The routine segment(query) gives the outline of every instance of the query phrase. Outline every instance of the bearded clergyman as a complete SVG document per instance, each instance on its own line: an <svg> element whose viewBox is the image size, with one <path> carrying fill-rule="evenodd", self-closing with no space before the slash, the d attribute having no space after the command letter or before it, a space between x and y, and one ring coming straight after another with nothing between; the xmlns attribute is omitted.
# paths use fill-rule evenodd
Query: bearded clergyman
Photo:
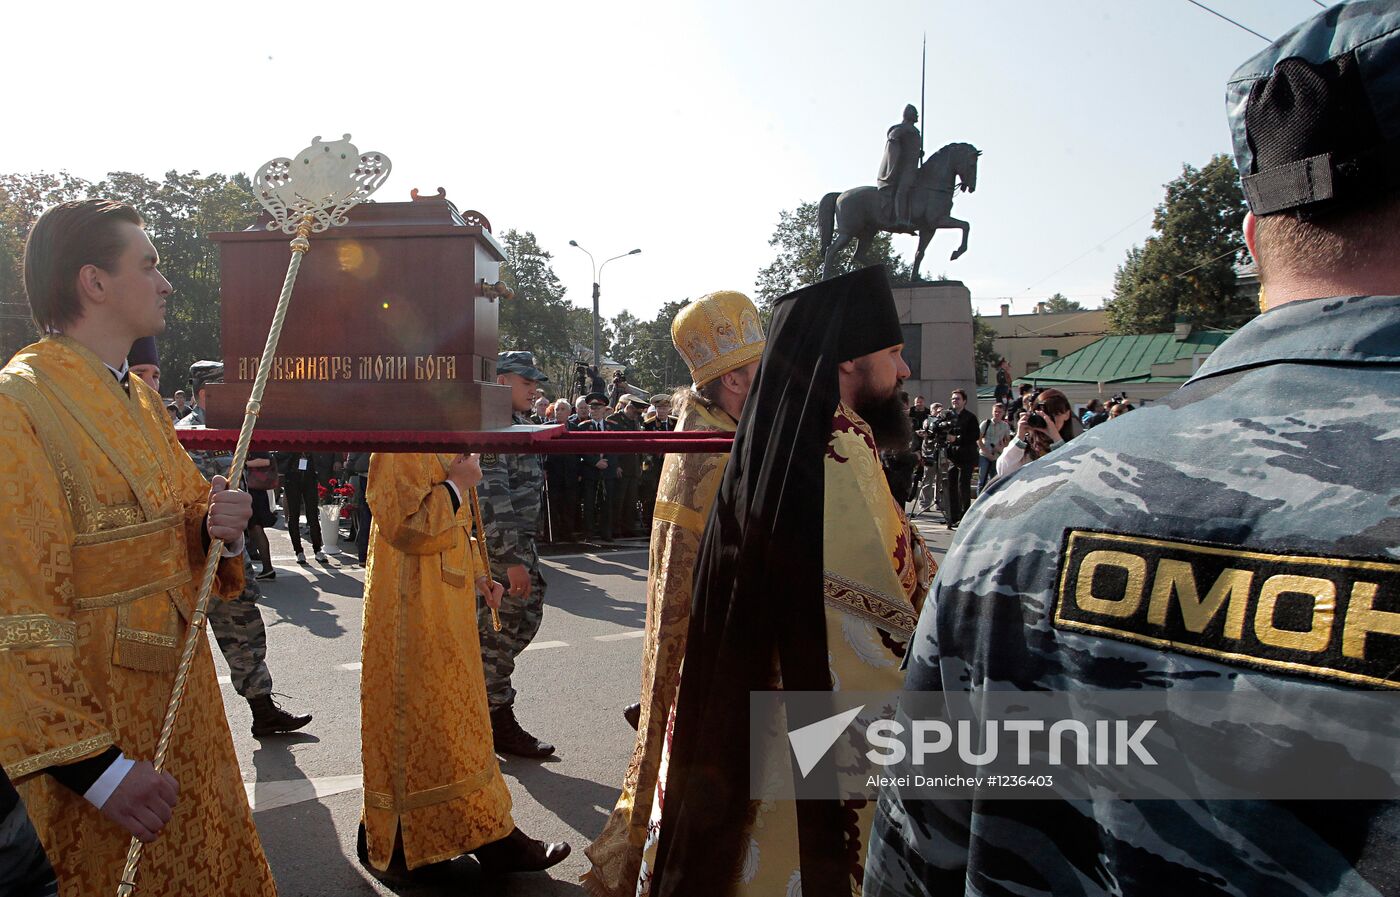
<svg viewBox="0 0 1400 897"><path fill-rule="evenodd" d="M908 444L911 425L898 394L909 370L902 357L903 337L885 269L868 268L796 291L776 301L769 337L698 556L684 664L668 744L660 772L638 891L653 894L802 894L806 897L859 894L873 810L866 800L750 800L750 693L757 691L896 691L902 678L899 668L934 569L925 547L889 491L879 463L878 449Z"/></svg>

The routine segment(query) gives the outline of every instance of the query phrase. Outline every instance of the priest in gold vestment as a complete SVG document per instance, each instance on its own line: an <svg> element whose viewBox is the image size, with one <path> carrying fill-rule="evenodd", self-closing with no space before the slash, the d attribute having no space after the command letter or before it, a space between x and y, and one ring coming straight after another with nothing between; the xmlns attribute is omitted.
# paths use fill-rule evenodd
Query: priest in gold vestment
<svg viewBox="0 0 1400 897"><path fill-rule="evenodd" d="M374 874L387 879L407 878L410 871L472 853L489 872L533 871L550 867L568 855L568 845L538 843L516 829L511 816L511 798L494 753L477 623L476 594L499 606L503 586L491 581L473 489L481 477L479 455L373 454L367 494L373 517L365 586L361 691L364 804L359 858Z"/></svg>
<svg viewBox="0 0 1400 897"><path fill-rule="evenodd" d="M210 537L232 542L215 584L219 598L237 596L242 586L241 531L252 511L247 496L205 481L178 443L159 395L125 370L125 356L135 339L160 332L169 289L135 210L118 203L94 200L59 205L37 221L25 251L25 287L35 319L47 336L17 353L0 373L0 751L5 770L16 783L53 864L63 897L115 894L131 836L147 841L137 879L138 893L155 897L274 897L276 890L251 817L207 640L200 639L163 774L151 764Z"/></svg>
<svg viewBox="0 0 1400 897"><path fill-rule="evenodd" d="M662 468L651 534L638 737L618 801L603 830L586 851L592 866L582 877L585 888L596 897L631 897L635 894L667 721L676 692L689 622L694 566L704 528L729 455L725 454L674 453L667 456ZM678 430L734 433L765 343L757 308L742 292L722 291L704 296L681 310L671 326L674 345L688 364L694 386L678 393Z"/></svg>
<svg viewBox="0 0 1400 897"><path fill-rule="evenodd" d="M815 285L777 300L770 337L697 560L685 665L660 771L637 893L645 895L859 895L874 806L864 800L750 800L748 693L756 690L897 692L903 682L899 667L935 569L923 544L889 491L876 449L902 447L912 434L898 391L909 371L901 358L902 334L883 268L871 268ZM771 726L785 735L785 721L774 719Z"/></svg>

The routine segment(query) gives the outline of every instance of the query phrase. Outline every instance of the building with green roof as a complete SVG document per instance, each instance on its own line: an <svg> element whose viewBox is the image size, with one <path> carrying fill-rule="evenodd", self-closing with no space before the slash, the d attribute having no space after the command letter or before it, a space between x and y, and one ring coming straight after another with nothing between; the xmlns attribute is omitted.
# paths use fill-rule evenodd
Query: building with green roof
<svg viewBox="0 0 1400 897"><path fill-rule="evenodd" d="M1106 399L1116 393L1126 393L1134 403L1149 402L1176 390L1192 376L1206 358L1235 331L1197 330L1186 324L1179 324L1174 332L1147 334L1106 336L1063 357L1057 358L1025 376L1014 380L1015 384L1029 383L1039 388L1055 387L1063 391L1074 405L1084 405L1092 398Z"/></svg>

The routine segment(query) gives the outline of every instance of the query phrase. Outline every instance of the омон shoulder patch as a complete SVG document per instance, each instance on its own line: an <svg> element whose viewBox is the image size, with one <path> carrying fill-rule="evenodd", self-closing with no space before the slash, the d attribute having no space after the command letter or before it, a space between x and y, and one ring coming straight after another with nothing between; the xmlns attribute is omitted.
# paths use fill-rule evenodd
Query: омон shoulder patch
<svg viewBox="0 0 1400 897"><path fill-rule="evenodd" d="M1384 560L1263 551L1218 544L1169 540L1137 535L1073 529L1066 532L1061 554L1053 623L1057 627L1204 657L1218 662L1363 686L1400 689L1400 563Z"/></svg>

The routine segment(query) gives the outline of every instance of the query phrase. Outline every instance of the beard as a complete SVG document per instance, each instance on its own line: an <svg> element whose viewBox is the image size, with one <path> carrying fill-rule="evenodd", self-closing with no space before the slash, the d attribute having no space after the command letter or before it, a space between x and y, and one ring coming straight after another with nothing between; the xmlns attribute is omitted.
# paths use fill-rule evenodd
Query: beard
<svg viewBox="0 0 1400 897"><path fill-rule="evenodd" d="M894 388L886 394L873 394L862 392L853 409L870 425L878 450L899 451L908 449L912 441L913 429L912 421L899 395L902 384L897 382Z"/></svg>

